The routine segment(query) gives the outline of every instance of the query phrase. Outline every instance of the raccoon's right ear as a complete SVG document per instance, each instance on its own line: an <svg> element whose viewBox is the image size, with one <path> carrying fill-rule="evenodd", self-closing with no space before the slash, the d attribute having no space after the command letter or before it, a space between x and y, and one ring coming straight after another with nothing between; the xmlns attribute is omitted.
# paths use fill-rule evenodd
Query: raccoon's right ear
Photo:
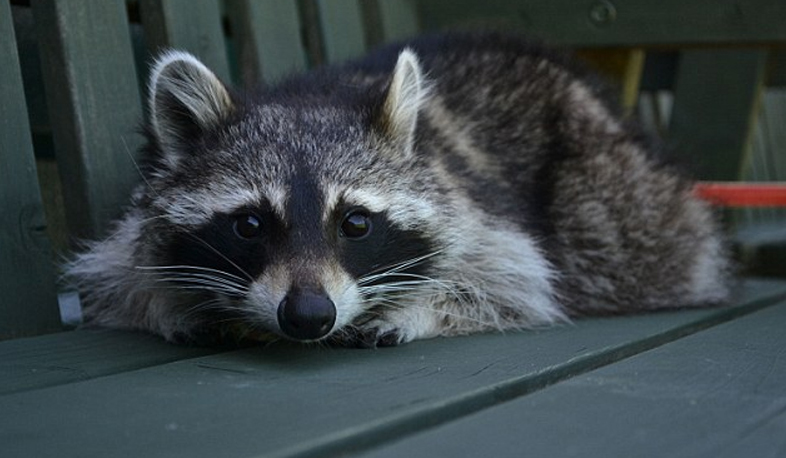
<svg viewBox="0 0 786 458"><path fill-rule="evenodd" d="M174 166L183 154L188 154L184 147L190 140L198 137L231 115L234 110L234 104L227 89L214 73L191 54L179 51L169 51L160 56L153 67L149 92L149 105L150 127L162 151L163 158L168 165Z"/></svg>
<svg viewBox="0 0 786 458"><path fill-rule="evenodd" d="M411 49L406 48L399 54L382 107L377 120L379 125L386 136L399 144L407 154L412 151L419 112L427 97L428 93L427 85L417 55Z"/></svg>

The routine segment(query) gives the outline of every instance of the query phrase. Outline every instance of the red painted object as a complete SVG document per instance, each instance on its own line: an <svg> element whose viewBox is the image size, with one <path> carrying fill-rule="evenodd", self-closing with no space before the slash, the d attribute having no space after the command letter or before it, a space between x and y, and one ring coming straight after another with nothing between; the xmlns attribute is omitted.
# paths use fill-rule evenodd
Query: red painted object
<svg viewBox="0 0 786 458"><path fill-rule="evenodd" d="M697 196L716 205L732 207L754 207L777 206L786 206L786 182L759 183L741 182L697 182L693 188Z"/></svg>

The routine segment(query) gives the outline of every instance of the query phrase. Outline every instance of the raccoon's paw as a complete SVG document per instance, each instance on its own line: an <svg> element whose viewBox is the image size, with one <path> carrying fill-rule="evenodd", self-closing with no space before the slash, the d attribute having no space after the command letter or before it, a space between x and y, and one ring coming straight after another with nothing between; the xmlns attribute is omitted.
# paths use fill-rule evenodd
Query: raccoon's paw
<svg viewBox="0 0 786 458"><path fill-rule="evenodd" d="M343 345L358 348L366 348L389 347L404 344L414 340L434 337L440 334L439 320L437 315L421 308L401 309L390 311L375 319L357 324L343 331L338 341Z"/></svg>
<svg viewBox="0 0 786 458"><path fill-rule="evenodd" d="M368 348L375 348L396 346L405 342L399 330L394 328L385 330L385 327L364 327L362 328L353 328L345 332L333 342L342 346L367 349Z"/></svg>

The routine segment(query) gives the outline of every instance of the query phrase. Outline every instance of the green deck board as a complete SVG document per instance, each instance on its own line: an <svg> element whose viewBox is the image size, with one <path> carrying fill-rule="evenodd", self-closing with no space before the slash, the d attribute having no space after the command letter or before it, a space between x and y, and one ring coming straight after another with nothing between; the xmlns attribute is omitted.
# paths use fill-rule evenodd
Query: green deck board
<svg viewBox="0 0 786 458"><path fill-rule="evenodd" d="M401 347L374 351L309 348L280 344L185 360L90 380L0 396L0 440L6 457L27 456L306 456L333 453L386 440L522 395L554 382L640 352L765 305L773 294L786 295L784 283L755 282L747 284L744 295L752 304L728 308L579 321L574 325L538 332L492 334L416 342Z"/></svg>
<svg viewBox="0 0 786 458"><path fill-rule="evenodd" d="M0 346L0 394L25 391L104 376L198 356L215 353L215 350L172 345L155 336L107 330L79 330L54 334L36 338L20 339L4 342Z"/></svg>
<svg viewBox="0 0 786 458"><path fill-rule="evenodd" d="M555 385L539 392L422 433L367 454L376 457L494 456L499 457L539 456L556 458L573 456L658 457L774 457L786 456L786 332L786 304L785 300L778 305L741 318Z"/></svg>

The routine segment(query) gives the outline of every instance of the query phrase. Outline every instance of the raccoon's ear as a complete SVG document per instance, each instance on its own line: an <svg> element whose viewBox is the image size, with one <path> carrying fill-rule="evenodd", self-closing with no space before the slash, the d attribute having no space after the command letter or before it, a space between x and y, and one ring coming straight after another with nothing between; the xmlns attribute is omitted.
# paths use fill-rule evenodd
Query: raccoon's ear
<svg viewBox="0 0 786 458"><path fill-rule="evenodd" d="M234 105L227 89L214 73L191 54L179 51L170 51L163 54L156 62L152 70L149 94L149 113L152 132L161 147L164 158L170 165L174 165L182 154L186 153L183 147L190 141L228 117L234 111Z"/></svg>
<svg viewBox="0 0 786 458"><path fill-rule="evenodd" d="M422 72L417 56L411 49L405 48L399 55L378 121L384 133L394 140L403 144L407 153L411 152L413 143L419 110L422 106L427 95L427 91Z"/></svg>

